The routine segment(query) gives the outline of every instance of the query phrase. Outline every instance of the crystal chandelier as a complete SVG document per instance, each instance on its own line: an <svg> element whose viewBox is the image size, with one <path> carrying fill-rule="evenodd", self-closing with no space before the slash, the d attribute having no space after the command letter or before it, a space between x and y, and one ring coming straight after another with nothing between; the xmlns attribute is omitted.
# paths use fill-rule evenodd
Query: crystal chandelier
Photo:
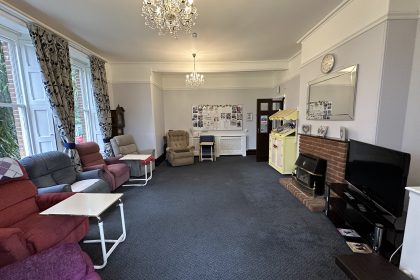
<svg viewBox="0 0 420 280"><path fill-rule="evenodd" d="M194 61L194 70L191 74L187 74L186 77L186 85L190 87L198 87L204 83L204 75L196 72L195 61L196 54L194 53L192 54Z"/></svg>
<svg viewBox="0 0 420 280"><path fill-rule="evenodd" d="M197 18L197 9L194 5L192 0L143 0L142 14L145 18L145 24L151 28L159 30L159 35L163 35L168 33L177 39L179 31L184 31L187 33L191 33L191 29L195 24L194 20Z"/></svg>

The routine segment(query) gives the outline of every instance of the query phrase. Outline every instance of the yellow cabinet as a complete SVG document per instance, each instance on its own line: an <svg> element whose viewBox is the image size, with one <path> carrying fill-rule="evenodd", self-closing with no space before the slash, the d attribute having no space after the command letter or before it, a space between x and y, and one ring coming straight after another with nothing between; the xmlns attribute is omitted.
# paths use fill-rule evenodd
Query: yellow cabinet
<svg viewBox="0 0 420 280"><path fill-rule="evenodd" d="M296 137L294 132L290 131L287 133L276 133L274 132L270 133L269 150L269 165L271 166L279 172L283 174L291 174L295 167L296 155ZM294 134L292 136L289 134Z"/></svg>

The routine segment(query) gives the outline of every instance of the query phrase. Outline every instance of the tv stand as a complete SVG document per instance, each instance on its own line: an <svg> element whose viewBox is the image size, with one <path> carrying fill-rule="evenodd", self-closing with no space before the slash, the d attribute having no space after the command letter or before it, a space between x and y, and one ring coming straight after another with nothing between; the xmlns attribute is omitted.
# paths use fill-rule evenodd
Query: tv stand
<svg viewBox="0 0 420 280"><path fill-rule="evenodd" d="M381 209L374 203L363 195L351 189L347 184L326 183L326 202L325 213L336 226L342 228L352 228L362 237L358 239L352 238L350 241L366 243L372 247L376 244L377 246L378 240L374 241L374 237L375 227L379 227L383 224L383 232L380 248L378 252L386 258L388 258L402 242L404 228L404 224L398 224L396 218Z"/></svg>

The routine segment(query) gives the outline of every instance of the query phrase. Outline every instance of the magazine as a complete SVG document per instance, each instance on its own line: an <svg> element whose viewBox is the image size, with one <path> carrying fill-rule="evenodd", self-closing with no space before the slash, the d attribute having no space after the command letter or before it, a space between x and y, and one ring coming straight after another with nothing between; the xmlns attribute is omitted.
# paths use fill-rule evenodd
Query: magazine
<svg viewBox="0 0 420 280"><path fill-rule="evenodd" d="M370 247L366 244L365 243L351 242L346 242L347 244L353 252L358 253L366 253L364 254L372 253L372 251Z"/></svg>
<svg viewBox="0 0 420 280"><path fill-rule="evenodd" d="M360 236L355 230L351 229L337 228L338 231L342 236L347 237L360 237Z"/></svg>

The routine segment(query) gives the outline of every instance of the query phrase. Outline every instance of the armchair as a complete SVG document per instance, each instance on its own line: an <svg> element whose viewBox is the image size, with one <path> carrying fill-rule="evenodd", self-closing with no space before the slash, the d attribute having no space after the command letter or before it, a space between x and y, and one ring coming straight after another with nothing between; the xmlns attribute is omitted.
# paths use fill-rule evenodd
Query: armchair
<svg viewBox="0 0 420 280"><path fill-rule="evenodd" d="M115 156L124 156L130 154L150 154L155 157L155 150L153 149L139 150L136 144L132 135L126 134L122 135L116 136L111 139L111 145ZM137 162L133 161L126 161L130 169L130 176L138 177L145 175L145 170L143 166ZM156 169L155 168L155 164L153 161L152 166L152 170Z"/></svg>
<svg viewBox="0 0 420 280"><path fill-rule="evenodd" d="M81 250L80 246L76 243L69 243L56 246L31 256L23 260L6 266L0 269L0 279L12 279L19 280L30 279L34 280L57 279L88 280L101 280L100 276L95 271L91 259L86 253Z"/></svg>
<svg viewBox="0 0 420 280"><path fill-rule="evenodd" d="M130 171L128 166L125 162L119 161L119 157L113 157L104 159L100 153L100 149L98 144L94 142L85 142L87 143L76 144L76 148L79 154L81 161L83 170L86 171L92 170L99 169L103 170L104 178L108 183L111 191L116 189L129 179L130 175Z"/></svg>
<svg viewBox="0 0 420 280"><path fill-rule="evenodd" d="M102 179L104 178L103 171L98 169L84 172L77 172L74 167L69 157L64 153L56 151L52 151L27 157L20 160L20 162L24 167L33 183L37 186L39 194L54 192L109 192L109 185Z"/></svg>
<svg viewBox="0 0 420 280"><path fill-rule="evenodd" d="M68 216L46 216L38 214L75 193L51 193L40 196L37 195L37 189L29 179L27 172L21 167L23 174L21 177L10 179L3 177L0 181L0 267L4 266L23 259L29 256L61 243L74 242L78 242L86 235L89 225L88 218L84 217Z"/></svg>
<svg viewBox="0 0 420 280"><path fill-rule="evenodd" d="M167 154L167 159L172 166L179 166L193 164L194 162L194 146L189 145L189 136L188 132L180 130L176 130L167 132L167 146L166 150Z"/></svg>

